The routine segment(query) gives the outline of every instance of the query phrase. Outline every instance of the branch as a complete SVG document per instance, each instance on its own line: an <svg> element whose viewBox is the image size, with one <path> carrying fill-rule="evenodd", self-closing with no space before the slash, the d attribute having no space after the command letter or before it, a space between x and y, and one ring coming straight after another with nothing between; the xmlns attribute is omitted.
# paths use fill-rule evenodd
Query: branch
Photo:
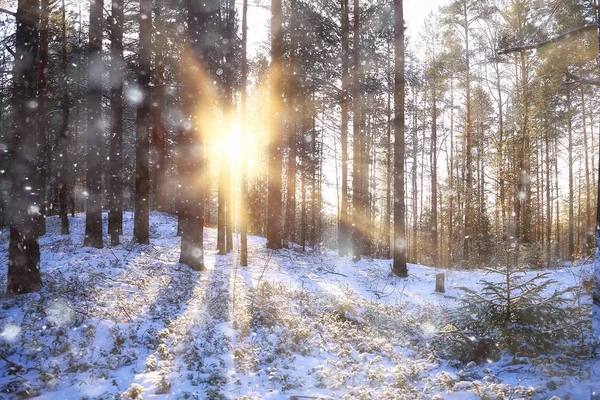
<svg viewBox="0 0 600 400"><path fill-rule="evenodd" d="M16 12L13 12L3 8L0 8L0 12L10 15L14 17L16 17Z"/></svg>
<svg viewBox="0 0 600 400"><path fill-rule="evenodd" d="M598 28L598 24L589 24L574 29L566 32L548 40L543 42L527 45L514 47L506 49L497 50L497 55L503 55L512 53L517 52L521 52L529 50L538 49L546 46L560 41L564 39L567 39L571 36L577 34L581 32L585 32L589 30L594 30Z"/></svg>
<svg viewBox="0 0 600 400"><path fill-rule="evenodd" d="M6 50L14 57L16 57L16 53L7 45L5 45Z"/></svg>
<svg viewBox="0 0 600 400"><path fill-rule="evenodd" d="M586 78L582 78L575 75L569 72L566 72L567 83L577 83L591 85L596 86L600 86L600 80L595 80Z"/></svg>

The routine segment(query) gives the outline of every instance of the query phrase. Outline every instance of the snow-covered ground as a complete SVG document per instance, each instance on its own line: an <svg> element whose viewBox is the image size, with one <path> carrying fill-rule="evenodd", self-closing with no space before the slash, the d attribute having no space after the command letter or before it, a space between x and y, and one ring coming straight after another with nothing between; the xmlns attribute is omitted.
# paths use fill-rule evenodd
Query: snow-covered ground
<svg viewBox="0 0 600 400"><path fill-rule="evenodd" d="M600 239L597 235L596 245L597 243L594 265L594 297L596 300L593 305L593 335L595 340L594 343L600 344L600 306L597 299L600 299ZM592 399L596 400L600 400L600 351L598 344L592 353L592 370L591 374L592 390Z"/></svg>
<svg viewBox="0 0 600 400"><path fill-rule="evenodd" d="M71 218L71 236L59 236L59 222L54 216L48 219L48 235L41 238L43 291L0 301L0 396L38 397L42 399L113 398L217 399L221 398L294 399L317 398L373 399L420 398L426 399L541 398L585 399L590 397L590 362L585 357L547 358L517 358L505 353L497 362L465 365L437 358L430 344L443 327L443 310L457 306L461 286L476 289L489 275L479 271L446 271L446 294L434 293L435 274L443 271L411 264L407 280L390 276L390 260L365 260L355 263L329 250L302 253L299 249L268 251L263 238L249 237L249 267L238 267L236 255L216 256L216 231L205 228L205 260L208 270L200 273L178 264L180 240L176 235L176 218L155 212L151 216L151 245L138 245L131 242L133 214L125 213L123 245L99 250L82 246L85 216ZM549 271L559 288L578 286L592 275L593 264ZM0 287L6 287L7 235L5 231L0 239ZM591 309L591 300L582 306Z"/></svg>

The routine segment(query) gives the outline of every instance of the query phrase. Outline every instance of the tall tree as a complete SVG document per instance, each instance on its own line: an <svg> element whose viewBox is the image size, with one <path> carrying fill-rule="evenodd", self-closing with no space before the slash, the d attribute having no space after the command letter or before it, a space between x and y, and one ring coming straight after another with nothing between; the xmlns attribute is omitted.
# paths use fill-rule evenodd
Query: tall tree
<svg viewBox="0 0 600 400"><path fill-rule="evenodd" d="M342 74L341 115L341 205L339 226L338 230L339 252L340 257L348 254L349 236L350 230L349 223L348 200L348 130L349 108L349 40L349 5L348 0L341 0L342 22L342 36L341 40L342 50L341 54Z"/></svg>
<svg viewBox="0 0 600 400"><path fill-rule="evenodd" d="M207 103L208 94L205 87L198 80L206 75L209 51L214 44L209 39L209 31L210 23L219 14L219 5L218 0L208 0L202 3L191 0L187 0L188 16L188 43L184 56L183 72L184 84L184 93L183 100L186 119L180 135L178 167L182 189L182 200L180 206L180 222L182 234L180 263L188 265L192 270L205 270L203 247L204 213L203 206L204 196L205 164L203 128L197 111L202 103Z"/></svg>
<svg viewBox="0 0 600 400"><path fill-rule="evenodd" d="M248 214L248 199L247 176L246 168L247 162L247 152L246 148L247 138L246 126L247 118L247 79L248 73L247 50L247 35L248 31L247 22L248 0L243 0L242 7L242 30L241 81L241 103L242 137L241 177L241 196L240 219L240 266L248 266L247 234Z"/></svg>
<svg viewBox="0 0 600 400"><path fill-rule="evenodd" d="M160 211L166 211L168 200L166 194L167 175L166 154L166 141L165 126L162 112L165 105L165 64L166 34L164 31L165 25L162 16L163 0L154 0L155 29L153 31L155 60L154 77L154 89L152 95L152 142L156 157L153 168L153 178L154 208Z"/></svg>
<svg viewBox="0 0 600 400"><path fill-rule="evenodd" d="M140 0L139 27L140 25L138 80L139 89L142 93L141 99L137 106L136 155L135 203L134 226L134 240L138 243L149 244L149 206L150 184L149 161L149 122L151 107L150 78L151 70L152 7L152 0Z"/></svg>
<svg viewBox="0 0 600 400"><path fill-rule="evenodd" d="M68 203L67 199L70 193L69 185L70 179L70 155L71 151L70 147L71 141L68 135L69 118L70 110L69 98L68 71L67 37L66 32L67 26L65 0L62 0L61 41L61 70L63 75L60 81L61 87L61 104L62 118L58 141L58 149L60 153L58 156L59 161L57 168L57 180L59 204L59 217L61 221L61 234L65 235L69 234Z"/></svg>
<svg viewBox="0 0 600 400"><path fill-rule="evenodd" d="M586 125L587 123L584 85L580 86L581 101L582 125L583 134L584 154L585 184L586 192L585 223L585 238L583 246L584 254L589 254L594 247L594 238L592 220L591 200L592 196L592 191L590 179L589 158L588 134Z"/></svg>
<svg viewBox="0 0 600 400"><path fill-rule="evenodd" d="M567 113L568 135L568 178L569 192L568 231L568 250L567 259L573 261L575 249L574 238L574 194L573 161L573 151L572 128L572 120L571 97L570 88L567 88Z"/></svg>
<svg viewBox="0 0 600 400"><path fill-rule="evenodd" d="M44 235L46 232L45 217L48 211L48 197L46 189L50 165L49 159L50 143L51 139L48 133L47 112L48 104L48 76L47 76L49 56L49 25L51 5L49 0L41 0L40 5L39 40L39 53L37 83L38 98L37 100L39 111L38 116L39 120L38 135L38 142L41 152L38 162L38 167L40 172L37 178L40 180L40 217L37 221L37 228L40 235Z"/></svg>
<svg viewBox="0 0 600 400"><path fill-rule="evenodd" d="M291 0L290 9L290 42L288 75L290 79L287 101L288 129L288 147L289 151L288 158L286 189L287 200L284 233L284 241L288 246L290 242L295 241L296 177L297 167L296 163L297 149L296 103L295 95L297 90L297 82L294 76L296 71L296 44L297 40L296 35L297 24L296 1Z"/></svg>
<svg viewBox="0 0 600 400"><path fill-rule="evenodd" d="M235 61L234 56L235 24L235 7L234 0L226 0L227 9L226 16L226 34L225 57L224 75L225 81L225 109L227 128L228 132L233 132L234 106L233 92L234 82L234 65ZM227 161L226 170L226 213L225 217L226 239L226 252L231 252L233 248L233 215L234 211L233 202L232 169L232 163L233 161L231 157L224 157Z"/></svg>
<svg viewBox="0 0 600 400"><path fill-rule="evenodd" d="M101 213L102 199L102 158L101 154L102 146L102 50L103 0L90 0L89 48L88 87L87 97L88 133L87 165L86 174L87 203L85 236L83 245L99 248L103 248L102 231L102 217Z"/></svg>
<svg viewBox="0 0 600 400"><path fill-rule="evenodd" d="M220 159L219 166L218 200L217 243L218 255L224 255L232 250L233 245L232 242L232 211L231 202L232 198L231 173L231 158L223 155ZM223 100L225 124L225 130L231 132L233 127L233 44L234 22L235 12L233 8L233 0L225 0L225 6L226 10L224 30L225 39L222 52L224 65L222 74ZM221 139L221 145L224 151L227 141L226 134Z"/></svg>
<svg viewBox="0 0 600 400"><path fill-rule="evenodd" d="M353 208L353 260L358 262L361 258L363 247L363 231L366 227L363 205L363 187L364 166L362 162L362 149L363 143L360 124L361 120L360 89L360 13L359 0L354 0L353 13L353 68L352 72L353 80L353 94L352 98L353 104L353 190L352 198Z"/></svg>
<svg viewBox="0 0 600 400"><path fill-rule="evenodd" d="M111 69L110 80L111 84L110 97L112 116L112 123L110 147L110 173L108 206L109 204L108 219L108 232L111 236L111 246L119 245L119 237L122 233L123 209L122 186L122 172L123 126L123 29L124 19L123 0L112 0L112 15L110 27L111 51Z"/></svg>
<svg viewBox="0 0 600 400"><path fill-rule="evenodd" d="M39 0L19 0L16 16L16 49L13 70L13 132L9 179L12 197L6 214L10 228L9 257L7 279L7 296L11 296L38 291L42 284L40 273L40 253L36 223L40 210L40 205L32 194L39 194L41 190L37 177L37 162L40 155L36 145L37 133L36 80L36 60L39 42Z"/></svg>
<svg viewBox="0 0 600 400"><path fill-rule="evenodd" d="M403 0L394 0L394 27L395 49L395 64L394 79L395 83L394 96L394 210L394 234L393 273L400 277L408 277L408 272L406 261L407 248L406 244L405 211L405 151L404 126L405 110L404 106L405 98L405 54Z"/></svg>
<svg viewBox="0 0 600 400"><path fill-rule="evenodd" d="M281 0L271 0L271 55L270 78L270 131L268 157L268 185L267 248L276 250L282 248L281 216L282 206L281 186L282 182L282 106L281 102L282 84L282 61L284 52L282 22L282 5Z"/></svg>
<svg viewBox="0 0 600 400"><path fill-rule="evenodd" d="M463 221L464 227L463 250L463 257L465 262L469 262L471 250L471 244L473 237L473 190L473 174L472 167L473 159L471 101L471 71L470 30L470 26L478 17L476 12L477 8L481 6L480 1L472 0L454 0L451 4L444 8L443 12L446 16L448 24L456 27L460 34L463 40L464 52L464 82L466 94L465 109L466 107L465 124L465 133L464 137L465 145L465 169L466 169L464 186L465 190L463 200L464 204Z"/></svg>

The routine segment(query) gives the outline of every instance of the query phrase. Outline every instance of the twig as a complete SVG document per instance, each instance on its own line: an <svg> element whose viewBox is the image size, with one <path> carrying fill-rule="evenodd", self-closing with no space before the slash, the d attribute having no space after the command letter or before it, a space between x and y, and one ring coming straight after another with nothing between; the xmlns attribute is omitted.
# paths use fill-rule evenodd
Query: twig
<svg viewBox="0 0 600 400"><path fill-rule="evenodd" d="M333 274L345 277L347 278L348 276L342 273L337 272L333 271L325 270L323 272L326 274Z"/></svg>
<svg viewBox="0 0 600 400"><path fill-rule="evenodd" d="M22 371L24 368L20 365L13 362L6 357L4 353L0 352L0 359L1 359L7 363L10 367L10 368L16 372Z"/></svg>
<svg viewBox="0 0 600 400"><path fill-rule="evenodd" d="M6 50L14 57L16 57L16 53L7 45L5 45Z"/></svg>
<svg viewBox="0 0 600 400"><path fill-rule="evenodd" d="M16 12L11 11L3 8L0 8L0 12L10 15L14 17L16 17Z"/></svg>

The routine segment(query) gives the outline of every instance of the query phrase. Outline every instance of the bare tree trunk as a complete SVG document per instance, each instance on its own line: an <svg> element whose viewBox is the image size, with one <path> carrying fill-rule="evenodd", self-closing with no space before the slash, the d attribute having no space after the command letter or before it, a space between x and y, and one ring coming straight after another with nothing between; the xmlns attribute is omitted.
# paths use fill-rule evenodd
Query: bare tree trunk
<svg viewBox="0 0 600 400"><path fill-rule="evenodd" d="M39 111L38 115L39 127L37 131L38 135L38 140L37 144L40 149L40 156L38 160L38 168L40 172L36 178L39 179L40 193L40 213L36 220L36 228L40 237L46 233L46 228L45 219L49 212L53 213L52 207L53 201L50 202L50 207L48 207L48 194L46 190L47 179L50 174L50 144L52 141L48 134L47 115L47 103L48 95L47 91L48 81L47 77L48 63L49 20L50 14L50 0L41 0L40 5L39 40L39 55L37 81L37 103Z"/></svg>
<svg viewBox="0 0 600 400"><path fill-rule="evenodd" d="M586 211L584 231L585 237L584 254L587 254L593 251L594 246L594 232L592 220L591 199L591 186L588 154L589 156L588 138L586 126L587 121L586 112L584 88L582 84L580 87L581 94L582 116L583 137L584 151L585 182L586 188Z"/></svg>
<svg viewBox="0 0 600 400"><path fill-rule="evenodd" d="M287 247L290 242L295 242L296 182L296 172L297 168L296 161L297 151L296 147L297 139L296 116L295 106L296 102L295 96L297 89L297 83L295 79L296 54L296 36L295 32L296 14L296 7L295 0L292 0L290 6L291 17L290 18L291 23L290 32L290 61L288 74L291 78L290 79L288 99L286 106L288 111L288 147L289 151L288 160L286 189L287 195L284 241Z"/></svg>
<svg viewBox="0 0 600 400"><path fill-rule="evenodd" d="M449 182L450 189L449 204L448 249L448 268L452 267L453 244L454 214L454 208L453 203L455 195L454 180L454 80L452 76L450 79L450 159L449 174L450 184Z"/></svg>
<svg viewBox="0 0 600 400"><path fill-rule="evenodd" d="M150 193L149 148L149 123L151 103L150 83L151 67L152 10L152 0L140 0L140 12L139 16L140 36L140 57L138 73L138 83L143 96L137 108L136 153L135 205L134 224L134 239L136 243L149 244L149 199Z"/></svg>
<svg viewBox="0 0 600 400"><path fill-rule="evenodd" d="M6 296L11 297L21 294L39 291L42 285L40 270L40 254L35 214L40 206L31 194L39 194L41 190L39 186L40 182L36 179L39 154L37 144L37 119L39 110L27 105L36 100L36 59L39 41L39 0L19 0L16 16L16 51L12 74L13 84L13 136L9 175L12 200L8 205L7 216L10 227L10 236Z"/></svg>
<svg viewBox="0 0 600 400"><path fill-rule="evenodd" d="M342 22L342 62L342 82L341 105L341 172L342 176L341 181L341 212L338 230L338 238L339 256L347 256L349 249L349 241L350 227L348 207L348 130L349 108L348 101L350 76L349 78L349 7L348 0L341 0Z"/></svg>
<svg viewBox="0 0 600 400"><path fill-rule="evenodd" d="M570 88L567 91L567 101L568 113L567 117L568 127L568 157L569 185L569 213L568 220L569 218L568 245L568 251L567 258L569 261L573 261L575 244L574 243L574 199L573 176L573 155L572 132L572 116L571 103Z"/></svg>
<svg viewBox="0 0 600 400"><path fill-rule="evenodd" d="M418 214L417 210L418 206L418 192L419 194L417 183L418 175L417 173L418 169L417 157L419 145L417 122L418 124L416 94L414 104L415 108L413 111L414 116L413 133L412 158L413 162L411 170L412 174L412 238L411 243L412 262L417 263L417 218ZM394 146L394 157L396 157L396 146ZM394 105L396 96L395 89L394 91ZM394 193L394 200L395 202L397 197ZM396 129L396 125L394 123L394 133ZM394 188L396 184L394 180Z"/></svg>
<svg viewBox="0 0 600 400"><path fill-rule="evenodd" d="M123 208L122 189L122 172L123 112L123 26L124 19L123 0L112 0L111 35L111 72L110 76L111 86L111 106L113 117L110 148L110 174L108 224L108 232L111 236L111 246L119 245L119 237L122 233Z"/></svg>
<svg viewBox="0 0 600 400"><path fill-rule="evenodd" d="M271 38L270 97L270 126L268 172L268 204L267 227L267 248L276 250L282 248L282 234L281 230L282 198L281 188L282 182L282 157L281 153L282 143L282 106L281 102L282 84L282 65L284 52L282 22L282 0L271 0Z"/></svg>
<svg viewBox="0 0 600 400"><path fill-rule="evenodd" d="M550 268L552 256L551 249L552 218L552 208L551 195L550 188L551 190L550 169L550 153L549 151L550 145L549 141L550 131L547 125L544 137L545 141L545 152L546 186L546 249L547 267Z"/></svg>
<svg viewBox="0 0 600 400"><path fill-rule="evenodd" d="M561 241L560 236L560 212L559 201L560 197L559 192L558 167L558 156L559 152L558 147L558 138L559 137L555 136L554 141L554 149L555 171L555 186L556 192L555 196L556 200L556 257L560 258L561 254L560 253L560 245Z"/></svg>
<svg viewBox="0 0 600 400"><path fill-rule="evenodd" d="M433 266L438 268L438 253L437 210L437 95L435 85L435 79L433 83L434 87L432 93L432 121L431 144L431 153L430 157L431 161L431 225L432 245Z"/></svg>
<svg viewBox="0 0 600 400"><path fill-rule="evenodd" d="M394 124L395 137L394 150L394 196L395 200L394 205L394 252L393 265L392 269L395 275L402 277L408 276L408 271L406 261L407 248L406 243L405 220L405 194L404 161L405 157L404 138L404 121L405 113L404 106L405 98L404 35L403 0L394 0L394 13L395 61L395 70L394 113L395 117Z"/></svg>
<svg viewBox="0 0 600 400"><path fill-rule="evenodd" d="M102 44L103 0L90 0L89 54L87 106L88 122L88 138L86 181L88 196L87 201L85 237L83 245L99 248L103 247L101 210L102 206L102 123Z"/></svg>
<svg viewBox="0 0 600 400"><path fill-rule="evenodd" d="M235 61L233 52L234 36L235 11L234 0L227 0L227 21L226 30L227 40L225 59L225 72L224 76L226 80L225 89L225 102L227 127L231 133L233 130L233 122L235 110L233 102L234 66ZM225 157L227 161L226 172L226 219L225 223L226 233L226 248L227 254L233 250L233 216L234 212L233 201L233 190L232 159Z"/></svg>
<svg viewBox="0 0 600 400"><path fill-rule="evenodd" d="M307 129L307 116L303 113L302 120L302 138L300 148L301 170L300 179L301 177L301 200L302 204L301 209L301 240L302 250L305 251L307 227L306 192L306 176L308 172L307 166L306 141ZM304 98L304 110L307 106L306 101Z"/></svg>
<svg viewBox="0 0 600 400"><path fill-rule="evenodd" d="M70 176L69 178L70 158L70 141L68 135L69 109L68 74L68 60L66 30L66 17L65 0L62 0L62 18L61 41L61 68L63 75L61 82L62 102L61 100L62 116L61 127L58 147L62 153L62 156L59 155L59 164L57 167L57 184L59 188L59 217L61 221L61 234L65 235L69 235L68 203L67 199L70 192L69 186Z"/></svg>
<svg viewBox="0 0 600 400"><path fill-rule="evenodd" d="M521 126L521 139L519 161L520 174L518 195L521 201L521 228L519 232L519 236L523 243L531 243L531 221L532 217L531 206L532 199L531 192L530 141L528 134L528 102L529 98L528 91L528 75L525 55L522 51L520 54L521 78L521 105L522 109Z"/></svg>
<svg viewBox="0 0 600 400"><path fill-rule="evenodd" d="M190 123L191 128L182 132L179 147L179 173L183 190L180 215L180 221L182 233L180 263L185 264L192 269L201 271L205 269L203 247L204 212L203 208L204 198L205 163L203 131L196 112L198 103L203 101L207 94L197 80L200 68L207 68L207 57L211 46L206 35L210 21L219 10L218 0L207 0L202 4L194 1L188 0L188 38L189 42L185 52L183 76L184 84L184 108L186 117Z"/></svg>
<svg viewBox="0 0 600 400"><path fill-rule="evenodd" d="M311 115L311 157L310 155L311 162L311 233L310 238L311 246L314 250L317 244L316 229L316 216L318 212L316 208L317 202L316 182L317 174L317 149L316 142L317 138L316 131L316 116L315 93L315 88L313 83L312 88Z"/></svg>
<svg viewBox="0 0 600 400"><path fill-rule="evenodd" d="M353 54L353 196L353 255L353 260L357 261L361 259L363 243L363 238L362 229L364 229L364 220L365 216L361 214L362 208L361 189L362 181L361 176L362 174L361 151L363 144L362 135L360 131L361 112L360 101L360 55L359 48L360 44L359 31L360 15L359 0L354 0L353 9L354 22L353 25L353 37L354 41Z"/></svg>
<svg viewBox="0 0 600 400"><path fill-rule="evenodd" d="M387 124L387 137L386 160L386 198L384 218L384 258L392 257L391 246L391 229L392 207L392 196L391 192L392 188L392 158L393 158L391 142L392 123L391 112L391 91L392 83L390 73L391 68L390 63L391 53L390 44L388 41L388 56L386 57L387 67L387 104L386 108Z"/></svg>
<svg viewBox="0 0 600 400"><path fill-rule="evenodd" d="M505 186L504 165L504 121L501 84L500 73L498 67L498 63L495 63L496 73L496 84L498 99L498 149L497 147L498 161L499 189L500 193L499 199L502 219L502 236L505 232L504 227L506 220ZM504 236L502 239L505 240Z"/></svg>
<svg viewBox="0 0 600 400"><path fill-rule="evenodd" d="M165 52L165 38L163 22L161 17L162 9L162 0L155 0L154 9L156 29L154 31L155 68L154 69L155 78L154 87L152 95L153 100L152 105L152 141L156 156L153 168L154 180L153 178L154 209L161 211L165 211L167 206L167 199L165 195L166 186L167 182L166 177L167 172L166 157L166 147L165 128L162 118L162 111L165 105L164 96L165 70L164 60Z"/></svg>
<svg viewBox="0 0 600 400"><path fill-rule="evenodd" d="M242 45L241 76L241 107L242 133L242 146L241 169L241 196L240 219L240 266L248 266L247 236L248 212L248 188L246 167L247 163L247 152L246 148L247 138L247 134L245 129L247 116L247 77L248 73L247 52L247 35L248 31L247 22L248 0L243 0L242 9Z"/></svg>
<svg viewBox="0 0 600 400"><path fill-rule="evenodd" d="M468 263L470 258L470 254L472 238L472 197L472 145L471 138L472 134L471 107L470 101L471 97L471 87L470 82L471 78L470 71L470 60L468 18L467 11L467 5L465 1L463 11L464 23L465 57L466 67L465 71L466 75L465 83L466 87L466 121L465 144L465 160L466 174L465 187L464 210L464 225L463 254L464 261Z"/></svg>

